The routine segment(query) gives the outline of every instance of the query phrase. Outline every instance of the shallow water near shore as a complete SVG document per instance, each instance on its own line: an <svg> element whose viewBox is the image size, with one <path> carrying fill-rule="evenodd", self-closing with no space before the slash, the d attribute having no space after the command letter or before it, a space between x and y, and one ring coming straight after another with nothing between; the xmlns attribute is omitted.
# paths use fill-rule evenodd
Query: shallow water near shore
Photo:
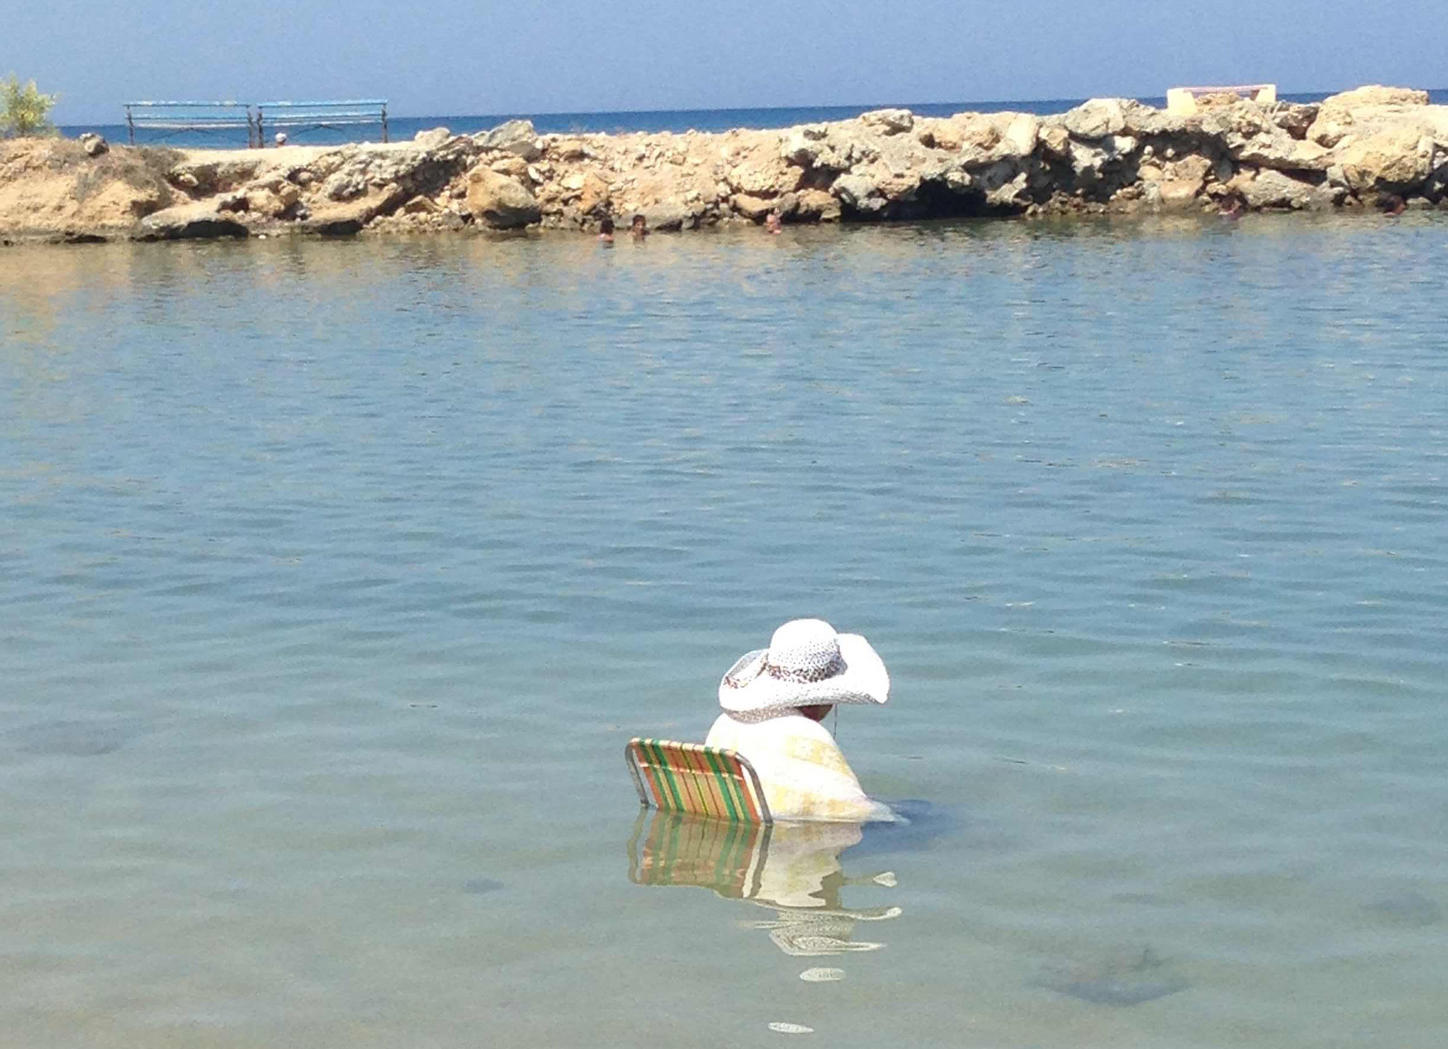
<svg viewBox="0 0 1448 1049"><path fill-rule="evenodd" d="M837 1046L1439 1047L1442 1035L1448 805L1443 706L1448 444L1448 222L1414 215L982 224L704 233L602 247L585 237L382 239L15 248L0 254L0 827L0 1031L24 1047L745 1046L813 1035ZM889 707L842 712L837 735L868 790L884 798L926 799L913 833L867 833L830 868L843 837L746 839L639 817L622 747L634 733L702 739L720 673L786 618L810 613L869 636L893 673ZM820 870L818 901L784 896Z"/></svg>

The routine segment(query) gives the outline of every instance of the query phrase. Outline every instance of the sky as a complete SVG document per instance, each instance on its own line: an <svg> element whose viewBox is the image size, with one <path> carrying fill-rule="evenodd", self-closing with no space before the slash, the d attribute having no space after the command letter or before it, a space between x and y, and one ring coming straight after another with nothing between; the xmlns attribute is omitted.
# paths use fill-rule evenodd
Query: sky
<svg viewBox="0 0 1448 1049"><path fill-rule="evenodd" d="M1026 100L1107 96L1160 97L1171 85L1273 82L1285 93L1336 90L1368 83L1448 88L1448 0L1409 0L1382 6L1339 0L1215 0L1210 4L1138 0L892 0L736 0L715 6L653 0L553 0L548 4L447 0L402 3L397 0L263 0L235 5L155 0L11 0L0 24L0 78L14 73L61 97L53 117L61 124L121 122L123 102L135 99L236 100L386 98L394 115L413 116Z"/></svg>

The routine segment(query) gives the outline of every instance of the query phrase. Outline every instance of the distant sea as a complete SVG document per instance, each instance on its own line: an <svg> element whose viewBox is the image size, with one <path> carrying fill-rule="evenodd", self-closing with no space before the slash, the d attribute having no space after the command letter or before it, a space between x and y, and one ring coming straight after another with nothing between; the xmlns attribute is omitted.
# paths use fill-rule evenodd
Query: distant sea
<svg viewBox="0 0 1448 1049"><path fill-rule="evenodd" d="M1082 98L1032 100L855 105L529 114L525 113L388 117L390 141L410 140L417 132L444 125L455 133L469 134L486 130L511 119L531 119L540 133L718 132L736 128L766 128L851 119L866 111L900 104L921 116L948 116L961 111L992 112L1008 110L1044 114L1062 112L1082 103ZM137 132L136 143L194 147L245 146L245 131L219 132ZM380 126L360 125L291 133L292 144L328 144L379 140ZM111 141L124 142L129 138L125 123L62 126L61 132L68 137L96 131ZM1286 102L1319 102L1331 92L1281 95ZM1433 104L1448 104L1448 88L1428 91ZM1140 98L1146 104L1164 108L1165 96Z"/></svg>

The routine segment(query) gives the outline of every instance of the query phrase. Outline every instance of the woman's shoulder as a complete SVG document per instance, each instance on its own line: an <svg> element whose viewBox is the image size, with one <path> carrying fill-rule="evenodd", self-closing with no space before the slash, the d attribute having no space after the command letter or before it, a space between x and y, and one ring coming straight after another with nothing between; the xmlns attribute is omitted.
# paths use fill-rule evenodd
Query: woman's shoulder
<svg viewBox="0 0 1448 1049"><path fill-rule="evenodd" d="M833 737L823 725L801 715L787 715L756 722L741 722L723 713L712 726L706 739L706 745L728 749L743 750L784 749L790 745L808 742L825 745L831 748L836 746Z"/></svg>

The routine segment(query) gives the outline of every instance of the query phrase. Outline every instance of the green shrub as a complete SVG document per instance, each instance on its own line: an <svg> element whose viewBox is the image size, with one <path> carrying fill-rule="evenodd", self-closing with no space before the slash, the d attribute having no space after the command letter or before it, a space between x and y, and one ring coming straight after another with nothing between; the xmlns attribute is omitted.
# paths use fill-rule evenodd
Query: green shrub
<svg viewBox="0 0 1448 1049"><path fill-rule="evenodd" d="M33 80L23 85L13 72L6 81L0 81L0 137L19 137L56 134L56 129L48 117L59 96L42 94Z"/></svg>

